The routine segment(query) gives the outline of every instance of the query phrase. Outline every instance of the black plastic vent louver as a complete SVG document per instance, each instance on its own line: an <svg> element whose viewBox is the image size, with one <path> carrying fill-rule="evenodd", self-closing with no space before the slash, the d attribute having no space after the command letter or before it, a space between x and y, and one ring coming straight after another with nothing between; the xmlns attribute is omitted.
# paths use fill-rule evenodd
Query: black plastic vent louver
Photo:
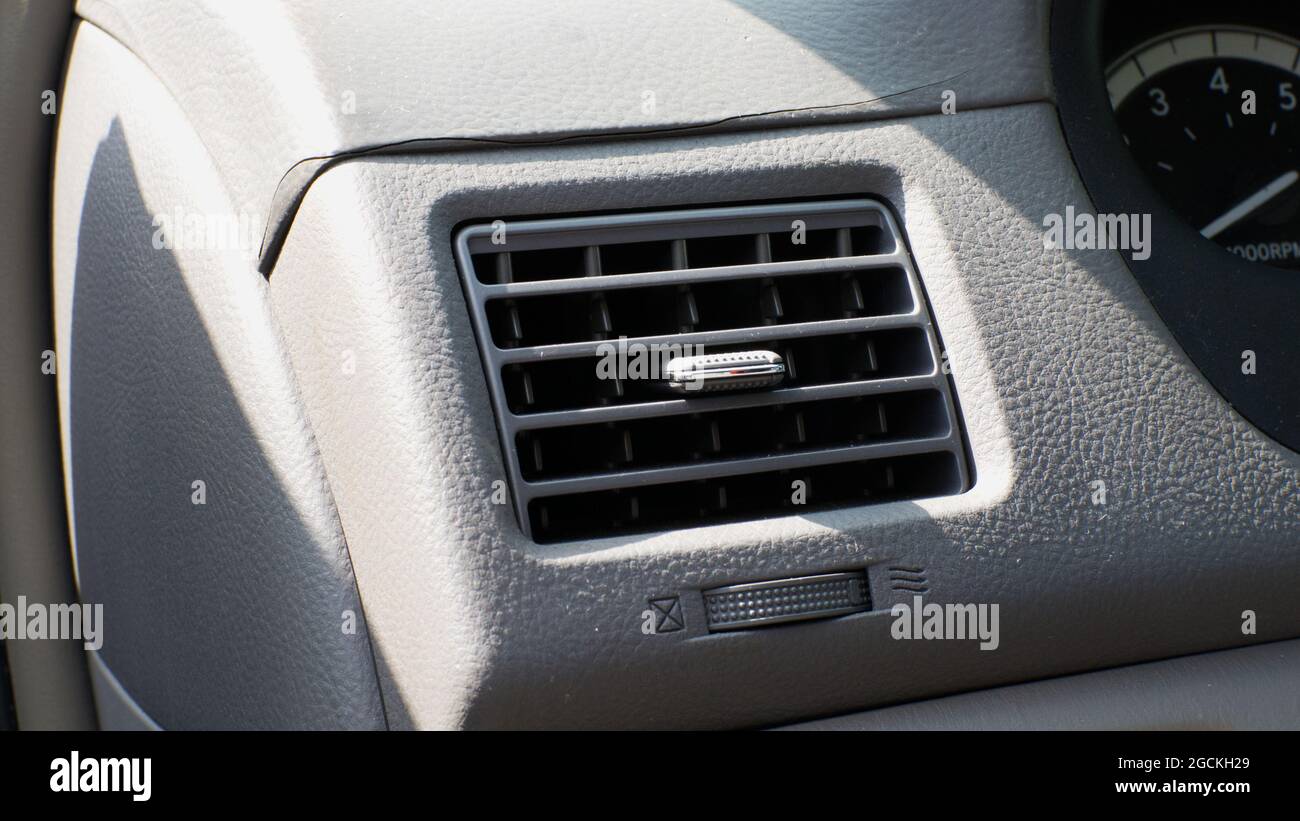
<svg viewBox="0 0 1300 821"><path fill-rule="evenodd" d="M892 215L878 202L856 199L482 224L465 227L456 236L456 251L488 376L521 525L538 542L548 542L958 493L968 486L963 444L948 380L940 371L938 342L911 263ZM736 393L674 394L667 391L656 366L679 354L754 351L776 352L787 370L777 387Z"/></svg>

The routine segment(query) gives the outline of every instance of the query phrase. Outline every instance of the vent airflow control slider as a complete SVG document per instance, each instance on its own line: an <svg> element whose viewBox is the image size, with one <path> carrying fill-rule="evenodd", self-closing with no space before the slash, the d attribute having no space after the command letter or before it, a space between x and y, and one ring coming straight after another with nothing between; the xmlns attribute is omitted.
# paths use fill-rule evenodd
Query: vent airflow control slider
<svg viewBox="0 0 1300 821"><path fill-rule="evenodd" d="M765 626L805 620L827 618L870 610L871 606L865 572L844 572L734 585L707 590L703 593L709 630L713 632Z"/></svg>

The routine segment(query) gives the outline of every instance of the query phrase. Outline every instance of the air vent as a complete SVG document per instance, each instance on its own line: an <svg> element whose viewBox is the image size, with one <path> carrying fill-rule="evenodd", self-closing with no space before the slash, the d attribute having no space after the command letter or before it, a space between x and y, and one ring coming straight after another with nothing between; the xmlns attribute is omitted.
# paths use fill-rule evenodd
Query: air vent
<svg viewBox="0 0 1300 821"><path fill-rule="evenodd" d="M958 493L968 484L963 445L948 381L939 368L939 344L900 233L887 209L872 200L859 199L478 224L459 231L456 250L495 406L521 527L541 543ZM759 352L785 367L777 385L747 392L669 392L663 366L677 356Z"/></svg>

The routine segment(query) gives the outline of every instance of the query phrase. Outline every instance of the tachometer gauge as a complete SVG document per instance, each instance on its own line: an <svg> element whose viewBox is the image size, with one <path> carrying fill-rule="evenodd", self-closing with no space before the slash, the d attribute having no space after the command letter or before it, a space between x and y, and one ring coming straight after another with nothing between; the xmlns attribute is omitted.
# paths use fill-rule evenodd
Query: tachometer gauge
<svg viewBox="0 0 1300 821"><path fill-rule="evenodd" d="M1300 270L1300 65L1300 42L1276 33L1236 26L1206 26L1176 31L1145 42L1115 61L1107 70L1107 89L1126 143L1149 178L1171 207L1205 236L1247 260Z"/></svg>

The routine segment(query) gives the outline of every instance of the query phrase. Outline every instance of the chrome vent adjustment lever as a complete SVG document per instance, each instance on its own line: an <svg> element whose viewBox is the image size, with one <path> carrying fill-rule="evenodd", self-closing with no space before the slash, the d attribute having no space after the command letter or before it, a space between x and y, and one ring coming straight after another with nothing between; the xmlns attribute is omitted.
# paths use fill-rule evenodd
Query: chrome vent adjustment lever
<svg viewBox="0 0 1300 821"><path fill-rule="evenodd" d="M782 356L770 351L756 350L742 352L676 357L664 367L663 379L669 388L678 393L700 393L772 387L784 380L786 369Z"/></svg>

